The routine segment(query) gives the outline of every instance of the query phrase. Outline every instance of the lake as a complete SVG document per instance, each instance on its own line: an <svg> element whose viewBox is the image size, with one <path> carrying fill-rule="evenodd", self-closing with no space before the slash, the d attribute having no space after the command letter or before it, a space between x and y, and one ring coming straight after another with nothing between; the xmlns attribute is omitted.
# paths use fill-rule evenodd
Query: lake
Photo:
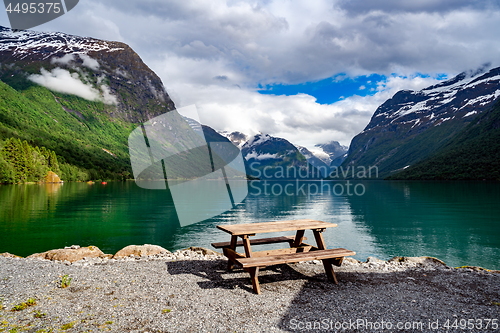
<svg viewBox="0 0 500 333"><path fill-rule="evenodd" d="M96 245L104 252L113 254L125 246L132 244L157 244L172 251L192 246L211 248L210 243L229 240L229 235L216 229L215 225L307 218L336 223L339 227L326 229L324 236L328 248L343 247L357 252L356 258L364 261L369 256L387 259L396 256L434 256L453 266L471 265L500 270L500 184L484 182L422 182L368 181L351 183L350 189L343 181L322 182L250 182L248 197L235 208L220 215L196 224L180 227L170 193L165 190L147 190L139 188L133 181L110 183L106 185L81 183L0 186L0 252L8 252L23 256L75 244L83 246ZM314 245L312 232L306 235ZM282 190L288 185L288 195ZM317 191L322 185L325 191Z"/></svg>

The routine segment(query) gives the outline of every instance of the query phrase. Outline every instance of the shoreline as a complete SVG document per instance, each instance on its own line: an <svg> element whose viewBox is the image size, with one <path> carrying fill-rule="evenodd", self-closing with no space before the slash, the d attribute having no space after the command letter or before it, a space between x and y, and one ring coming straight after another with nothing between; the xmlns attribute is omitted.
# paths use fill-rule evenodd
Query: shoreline
<svg viewBox="0 0 500 333"><path fill-rule="evenodd" d="M106 330L136 332L220 332L234 331L299 332L306 330L308 323L320 322L326 317L333 324L359 320L378 321L390 321L394 324L416 321L424 323L439 321L442 326L448 319L497 318L500 311L500 272L476 268L452 268L437 259L426 257L399 257L386 261L370 258L364 263L346 257L342 266L334 268L339 282L336 286L327 280L321 261L314 261L268 267L260 272L262 295L255 295L247 272L239 268L227 273L225 256L210 250L194 247L189 249L138 256L125 256L121 258L95 257L71 261L51 260L38 257L22 258L0 256L0 331L21 330L44 332L63 330L70 332L92 332ZM63 281L70 282L63 288Z"/></svg>
<svg viewBox="0 0 500 333"><path fill-rule="evenodd" d="M19 256L8 252L0 253L0 257L23 259L30 259L34 258L48 261L61 262L67 265L87 263L103 263L109 260L113 261L120 260L141 259L150 259L161 258L165 259L174 258L187 251L199 253L210 258L213 256L223 260L227 259L222 253L206 248L194 246L172 252L158 245L145 244L143 245L129 245L123 248L114 254L105 254L96 246L81 247L77 245L68 246L63 249L54 249L39 253L34 253L25 257ZM352 264L388 263L388 264L397 262L404 263L413 262L417 263L430 262L434 262L452 269L470 269L478 271L484 271L496 273L500 273L500 270L492 269L473 265L449 266L443 261L438 258L429 256L412 257L400 256L396 256L387 260L379 259L375 257L368 257L365 262L347 256L345 260Z"/></svg>

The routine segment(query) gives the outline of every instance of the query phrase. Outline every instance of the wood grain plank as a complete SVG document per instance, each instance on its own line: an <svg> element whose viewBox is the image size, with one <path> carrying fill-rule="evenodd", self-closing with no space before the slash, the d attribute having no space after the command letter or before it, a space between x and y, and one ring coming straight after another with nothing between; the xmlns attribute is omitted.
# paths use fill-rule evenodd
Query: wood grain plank
<svg viewBox="0 0 500 333"><path fill-rule="evenodd" d="M262 251L252 252L252 257L260 257L277 255L284 254L298 253L303 252L307 252L311 250L312 246L308 245L310 246L305 246L289 248L281 249L268 250Z"/></svg>
<svg viewBox="0 0 500 333"><path fill-rule="evenodd" d="M266 222L245 224L223 225L218 225L217 228L233 235L247 235L251 234L275 232L290 231L302 230L321 229L338 226L336 224L320 221L309 219L302 219L300 220L290 220L284 221Z"/></svg>
<svg viewBox="0 0 500 333"><path fill-rule="evenodd" d="M291 244L295 241L295 236L282 236L280 237L263 238L257 239L250 239L250 244L253 245L261 245L279 243L285 243L287 242ZM230 246L230 242L219 242L215 243L210 244L215 248L221 248L228 247ZM239 240L236 244L237 248L239 246L243 246L243 241ZM303 240L307 240L307 237L303 237Z"/></svg>
<svg viewBox="0 0 500 333"><path fill-rule="evenodd" d="M303 252L287 254L282 254L262 257L242 258L235 260L245 268L250 267L259 267L280 264L295 263L301 261L306 261L339 258L347 256L351 256L355 255L355 252L341 248L336 249L320 250L315 251Z"/></svg>

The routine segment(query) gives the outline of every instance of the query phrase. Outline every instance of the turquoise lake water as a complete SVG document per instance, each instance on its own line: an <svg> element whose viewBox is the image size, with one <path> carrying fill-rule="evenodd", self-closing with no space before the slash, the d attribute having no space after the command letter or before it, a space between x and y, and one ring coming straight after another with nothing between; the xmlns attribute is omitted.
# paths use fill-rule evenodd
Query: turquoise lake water
<svg viewBox="0 0 500 333"><path fill-rule="evenodd" d="M387 259L396 256L434 256L453 266L471 265L500 270L500 184L483 182L412 182L378 181L354 182L347 186L346 182L274 182L252 181L247 198L234 209L207 220L180 228L170 192L163 190L147 190L139 188L133 181L91 185L80 183L0 186L0 252L8 252L23 256L75 244L83 246L95 245L106 253L114 253L129 244L157 244L172 251L192 246L210 247L210 242L230 240L228 235L217 229L215 225L307 218L336 223L339 227L326 229L324 236L328 248L343 247L355 251L357 259L364 260L369 256ZM306 235L314 245L312 233ZM287 186L288 195L282 190ZM322 184L324 191L317 191Z"/></svg>

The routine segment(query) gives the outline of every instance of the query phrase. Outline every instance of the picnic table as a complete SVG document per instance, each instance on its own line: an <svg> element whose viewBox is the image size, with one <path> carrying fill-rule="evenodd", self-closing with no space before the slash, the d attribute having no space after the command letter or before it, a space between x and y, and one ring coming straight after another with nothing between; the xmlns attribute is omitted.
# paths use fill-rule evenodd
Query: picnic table
<svg viewBox="0 0 500 333"><path fill-rule="evenodd" d="M261 294L258 278L259 269L267 266L315 260L322 260L328 279L336 284L338 284L332 265L340 266L345 256L352 256L356 253L342 248L326 249L322 233L327 228L336 227L336 224L309 219L293 220L257 223L226 225L218 225L217 228L230 234L232 239L228 242L211 243L214 248L223 248L223 253L228 259L228 270L232 270L235 264L239 265L250 274L254 290L257 294ZM274 243L289 243L289 248L261 251L256 252L252 251L252 245L276 244ZM283 236L268 238L250 239L258 233L284 232L286 231L296 231L295 236ZM304 243L304 234L306 230L312 230L316 242L316 246ZM245 254L236 252L236 247L244 246Z"/></svg>

